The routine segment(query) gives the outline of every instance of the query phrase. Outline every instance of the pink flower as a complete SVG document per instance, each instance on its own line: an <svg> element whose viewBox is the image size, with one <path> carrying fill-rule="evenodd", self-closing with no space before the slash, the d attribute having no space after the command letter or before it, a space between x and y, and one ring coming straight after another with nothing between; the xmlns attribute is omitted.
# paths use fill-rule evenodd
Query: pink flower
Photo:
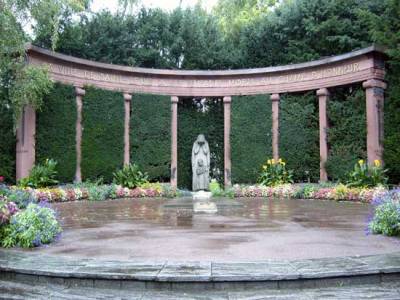
<svg viewBox="0 0 400 300"><path fill-rule="evenodd" d="M5 178L3 177L5 176L0 176L0 182L3 182Z"/></svg>

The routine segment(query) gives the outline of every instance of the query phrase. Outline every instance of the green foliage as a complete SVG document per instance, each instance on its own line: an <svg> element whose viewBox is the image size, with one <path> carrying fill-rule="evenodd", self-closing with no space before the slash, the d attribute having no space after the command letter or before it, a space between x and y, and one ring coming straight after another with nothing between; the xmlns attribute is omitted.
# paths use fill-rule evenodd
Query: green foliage
<svg viewBox="0 0 400 300"><path fill-rule="evenodd" d="M25 53L25 43L29 41L29 35L24 31L31 29L34 35L49 40L48 45L54 50L57 44L60 21L61 17L66 17L75 12L83 10L88 4L88 0L43 0L37 1L21 0L17 1L11 0L4 0L0 2L0 37L0 89L7 89L9 93L9 99L13 109L15 123L19 118L25 105L31 105L37 109L41 107L43 96L49 92L52 86L46 69L39 66L26 65L24 57Z"/></svg>
<svg viewBox="0 0 400 300"><path fill-rule="evenodd" d="M41 188L57 184L58 182L56 179L57 173L56 168L57 162L51 159L46 159L44 163L36 165L32 168L28 177L23 178L18 182L18 186L22 187Z"/></svg>
<svg viewBox="0 0 400 300"><path fill-rule="evenodd" d="M398 189L389 192L375 199L374 200L375 209L373 218L368 225L369 229L372 233L379 234L383 234L389 236L400 236L400 192Z"/></svg>
<svg viewBox="0 0 400 300"><path fill-rule="evenodd" d="M110 198L111 191L115 188L111 185L104 185L92 184L88 184L87 186L88 196L88 200L91 201L103 201L109 198Z"/></svg>
<svg viewBox="0 0 400 300"><path fill-rule="evenodd" d="M0 142L0 176L4 177L6 182L14 182L15 178L15 149L16 139L13 130L13 124L12 111L8 105L3 105L3 98L6 96L2 94L0 88Z"/></svg>
<svg viewBox="0 0 400 300"><path fill-rule="evenodd" d="M345 181L349 172L352 170L354 163L360 157L366 157L366 124L365 93L360 87L352 88L337 88L333 90L330 101L327 106L327 113L329 117L330 126L328 130L328 144L330 147L328 160L326 164L326 168L330 178L335 181Z"/></svg>
<svg viewBox="0 0 400 300"><path fill-rule="evenodd" d="M51 93L44 98L44 104L42 110L37 114L36 137L36 161L43 161L49 157L55 159L58 163L56 167L58 178L61 182L70 182L74 179L76 161L75 136L76 109L74 88L71 86L56 84Z"/></svg>
<svg viewBox="0 0 400 300"><path fill-rule="evenodd" d="M260 95L256 96L241 96L232 98L231 127L231 148L232 170L232 183L255 183L259 174L259 166L263 164L265 156L272 156L272 138L271 129L272 125L271 116L271 101L267 95Z"/></svg>
<svg viewBox="0 0 400 300"><path fill-rule="evenodd" d="M22 114L23 108L27 105L32 105L35 110L40 109L43 103L43 97L50 92L53 87L53 83L50 79L48 75L48 70L44 67L34 66L30 65L25 67L19 72L18 72L15 78L15 83L10 90L10 94L11 102L14 108L15 122Z"/></svg>
<svg viewBox="0 0 400 300"><path fill-rule="evenodd" d="M217 197L224 196L224 189L222 189L220 184L219 184L217 180L213 179L212 179L209 185L210 192L211 192L213 197Z"/></svg>
<svg viewBox="0 0 400 300"><path fill-rule="evenodd" d="M122 186L125 187L132 189L141 185L148 181L148 175L140 170L139 166L135 164L125 165L121 170L116 171L113 175L114 179L114 183Z"/></svg>
<svg viewBox="0 0 400 300"><path fill-rule="evenodd" d="M263 185L268 186L274 186L289 183L293 183L293 170L286 170L286 163L280 158L277 162L273 159L268 159L266 163L262 166L262 170L259 179L258 177L258 182Z"/></svg>
<svg viewBox="0 0 400 300"><path fill-rule="evenodd" d="M385 185L389 179L384 174L388 171L383 169L379 160L375 160L374 165L369 167L364 160L360 160L354 165L354 169L349 174L348 182L348 186L353 187L374 187L380 185Z"/></svg>
<svg viewBox="0 0 400 300"><path fill-rule="evenodd" d="M105 182L111 182L112 178L112 174L114 170L121 167L123 163L124 144L123 143L124 121L124 111L123 98L122 94L108 91L104 91L90 87L86 89L83 104L83 121L82 150L82 176L86 179L94 179L99 177L103 177Z"/></svg>
<svg viewBox="0 0 400 300"><path fill-rule="evenodd" d="M199 134L204 134L210 149L210 176L222 184L223 180L223 106L222 99L214 98L202 99L182 98L178 105L178 187L183 188L192 189L192 175L191 156L193 144Z"/></svg>
<svg viewBox="0 0 400 300"><path fill-rule="evenodd" d="M318 115L318 110L316 106L316 96L310 93L303 95L283 95L280 102L280 139L279 144L281 157L285 157L288 169L294 170L293 179L297 181L317 181L319 178L319 138Z"/></svg>
<svg viewBox="0 0 400 300"><path fill-rule="evenodd" d="M131 160L139 165L148 173L150 181L156 181L165 182L169 181L170 173L171 149L170 130L171 132L171 117L170 108L171 106L170 97L152 95L134 94L131 105L131 122L130 137L131 147L130 152L131 156Z"/></svg>
<svg viewBox="0 0 400 300"><path fill-rule="evenodd" d="M51 243L62 230L56 218L55 213L52 209L46 207L42 207L36 204L30 203L26 209L19 212L11 218L10 224L0 227L0 236L1 246L6 247L10 247L17 246L25 248L37 247L43 244Z"/></svg>

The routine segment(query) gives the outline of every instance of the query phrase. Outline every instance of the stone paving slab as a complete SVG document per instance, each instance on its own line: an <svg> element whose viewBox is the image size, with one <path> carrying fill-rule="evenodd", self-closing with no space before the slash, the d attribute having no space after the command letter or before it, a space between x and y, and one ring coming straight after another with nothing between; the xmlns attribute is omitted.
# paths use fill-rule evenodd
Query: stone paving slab
<svg viewBox="0 0 400 300"><path fill-rule="evenodd" d="M286 279L288 280L297 279L301 276L296 269L287 261L269 261L265 262L254 262L232 263L212 263L212 279L215 281L256 281L279 280Z"/></svg>
<svg viewBox="0 0 400 300"><path fill-rule="evenodd" d="M149 281L170 282L208 282L263 281L278 281L283 280L292 281L298 279L316 279L386 274L391 275L400 273L400 252L396 253L372 256L312 259L285 261L274 260L268 261L222 263L218 262L181 262L149 261L105 261L93 259L83 259L79 260L61 256L51 256L34 253L23 253L12 250L0 250L0 273L8 272L41 276L49 276L69 278L76 278Z"/></svg>
<svg viewBox="0 0 400 300"><path fill-rule="evenodd" d="M174 262L167 262L157 277L157 280L162 281L166 281L177 282L181 281L185 282L202 281L211 281L211 262L182 262L178 263Z"/></svg>

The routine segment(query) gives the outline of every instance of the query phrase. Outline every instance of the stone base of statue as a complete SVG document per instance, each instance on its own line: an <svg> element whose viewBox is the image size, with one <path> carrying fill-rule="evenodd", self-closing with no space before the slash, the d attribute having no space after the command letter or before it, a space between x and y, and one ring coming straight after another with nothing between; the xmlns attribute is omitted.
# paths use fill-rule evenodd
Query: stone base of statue
<svg viewBox="0 0 400 300"><path fill-rule="evenodd" d="M193 207L194 214L195 213L202 213L211 214L219 212L215 203L210 201L197 201L199 202L194 202Z"/></svg>
<svg viewBox="0 0 400 300"><path fill-rule="evenodd" d="M201 191L193 192L192 194L193 200L207 200L211 198L213 193L202 190L199 190Z"/></svg>

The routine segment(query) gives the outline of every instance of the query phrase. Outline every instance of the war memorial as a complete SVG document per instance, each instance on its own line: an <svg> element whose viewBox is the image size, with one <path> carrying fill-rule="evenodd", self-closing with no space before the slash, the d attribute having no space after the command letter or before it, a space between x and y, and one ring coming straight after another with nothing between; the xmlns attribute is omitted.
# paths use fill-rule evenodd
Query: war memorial
<svg viewBox="0 0 400 300"><path fill-rule="evenodd" d="M133 16L104 12L78 23L64 18L60 35L61 50L51 49L45 38L25 43L20 51L0 45L0 104L1 114L0 144L0 299L400 299L400 189L397 177L396 152L400 141L393 139L397 109L393 102L397 91L395 51L383 39L383 46L370 42L329 52L334 55L309 55L290 63L264 65L252 62L250 58L276 55L289 49L294 53L283 53L293 58L302 44L271 52L268 43L296 28L299 23L276 31L268 27L266 45L258 33L263 23L254 23L256 47L240 53L245 59L232 67L197 68L195 63L181 66L184 54L172 66L167 63L180 39L192 41L190 36L170 36L172 45L150 53L158 30L167 36L174 18L189 20L181 31L206 14L199 5L184 17L181 9L164 15L169 17L168 26L160 21L161 11L145 9ZM289 20L297 9L297 2L309 8L306 0L273 2L267 9L275 17ZM126 46L121 37L128 33L130 43L142 33L135 28L144 29L147 45ZM228 48L230 35L239 35L248 48L253 41L232 28L225 28L224 46ZM313 42L349 41L338 33L320 37ZM111 37L112 44L97 48L105 36ZM89 39L76 47L73 36L78 40L87 33ZM114 59L117 55L128 56L126 65ZM219 52L215 51L206 61L217 62ZM145 20L141 25L128 23L141 18ZM152 26L147 24L152 13L156 21ZM14 3L5 6L16 15ZM164 56L169 58L162 62L151 59ZM10 45L14 42L10 33L6 40ZM117 26L125 29L117 35ZM292 10L285 16L286 5ZM218 5L230 4L221 0Z"/></svg>

